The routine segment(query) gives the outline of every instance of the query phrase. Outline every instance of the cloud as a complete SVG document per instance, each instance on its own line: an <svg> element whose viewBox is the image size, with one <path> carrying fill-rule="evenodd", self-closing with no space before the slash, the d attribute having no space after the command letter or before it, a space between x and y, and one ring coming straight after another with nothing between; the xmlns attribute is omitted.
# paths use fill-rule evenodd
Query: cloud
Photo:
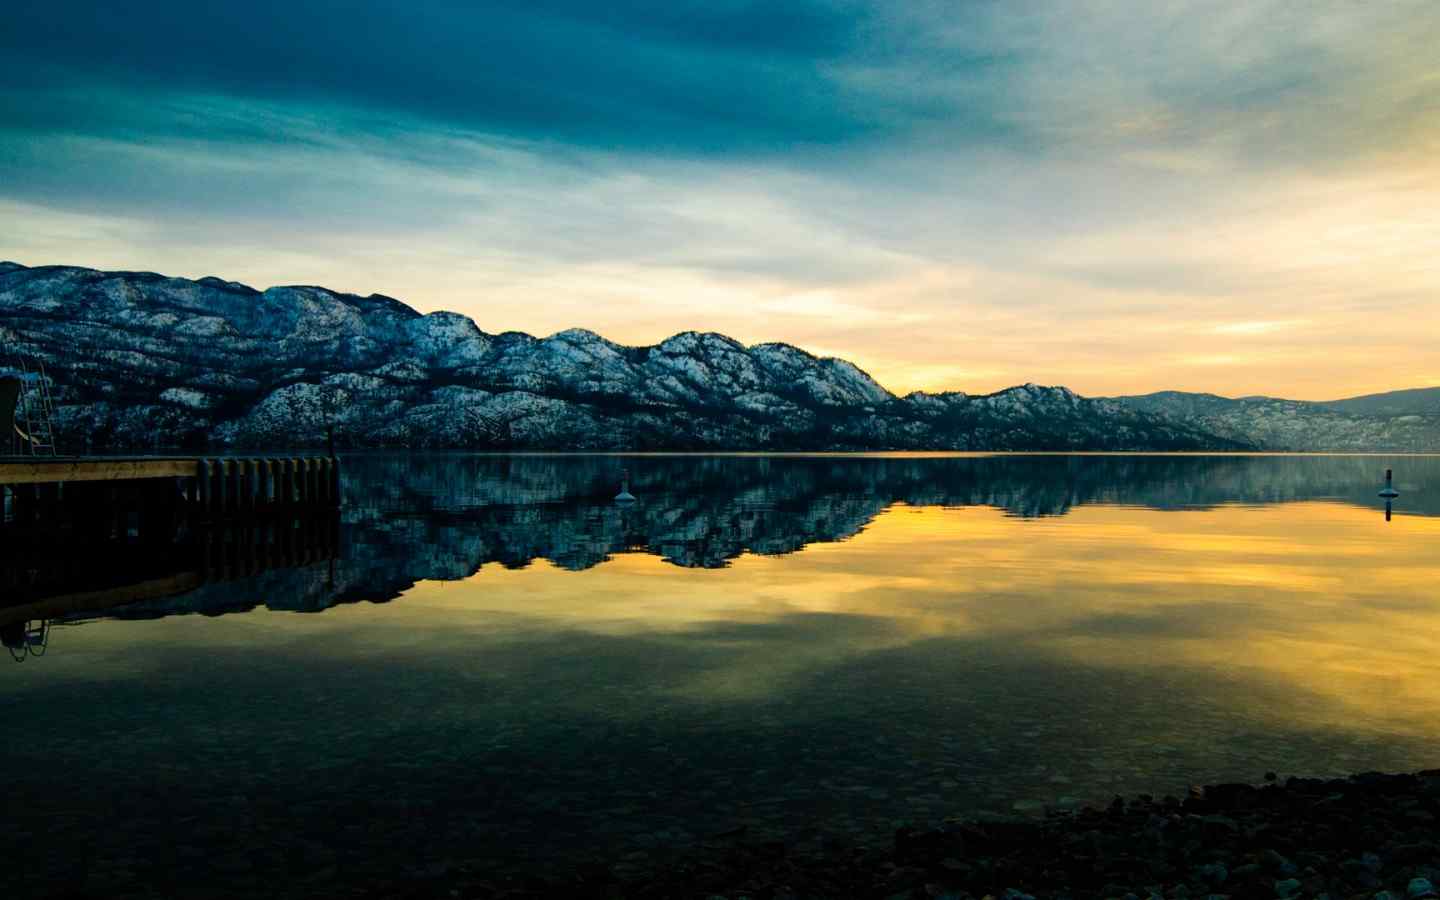
<svg viewBox="0 0 1440 900"><path fill-rule="evenodd" d="M22 0L0 39L0 257L235 278L257 284L315 282L473 314L484 328L552 332L574 324L642 344L688 328L723 330L747 341L780 339L854 359L891 387L984 391L1027 380L1065 383L1091 394L1178 388L1327 397L1421 383L1440 328L1433 302L1440 280L1431 249L1440 238L1440 88L1427 48L1440 44L1440 12L1432 4L1116 3L725 3L349 4L342 16L317 5L211 3L202 11L155 2L122 9ZM1257 333L1252 323L1296 323Z"/></svg>
<svg viewBox="0 0 1440 900"><path fill-rule="evenodd" d="M894 127L927 113L926 100L846 72L906 60L902 47L889 51L889 63L868 51L870 34L890 30L879 7L856 3L799 2L782 6L748 3L606 4L558 1L530 4L477 4L369 2L345 5L342 15L324 5L218 2L199 10L190 5L156 2L121 8L64 0L60 3L22 2L11 14L2 50L4 80L29 85L57 80L82 85L93 79L145 91L162 84L204 93L252 96L274 102L333 103L371 108L381 130L387 114L565 144L681 153L786 151L798 144L833 144ZM45 110L32 110L27 120L45 121Z"/></svg>

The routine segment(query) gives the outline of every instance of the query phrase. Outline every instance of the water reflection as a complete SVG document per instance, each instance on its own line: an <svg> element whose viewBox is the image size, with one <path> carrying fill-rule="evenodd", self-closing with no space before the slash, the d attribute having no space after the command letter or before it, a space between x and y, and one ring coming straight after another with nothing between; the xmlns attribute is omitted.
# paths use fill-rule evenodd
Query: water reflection
<svg viewBox="0 0 1440 900"><path fill-rule="evenodd" d="M0 822L0 839L70 891L118 883L171 894L197 883L255 895L312 894L340 879L385 885L398 869L455 863L522 867L597 853L657 853L742 827L753 837L882 839L895 824L955 813L1012 814L1124 792L1176 792L1188 784L1283 774L1428 767L1440 720L1440 572L1436 458L509 458L370 456L351 460L334 556L114 606L67 633L43 664L0 672L0 715L45 708L23 743L6 746L13 816ZM1403 492L1389 527L1381 521L1375 482L1390 465ZM613 503L620 468L629 468L633 506ZM75 782L40 777L59 768L88 774ZM62 848L87 847L81 866Z"/></svg>
<svg viewBox="0 0 1440 900"><path fill-rule="evenodd" d="M590 569L628 552L644 552L685 568L721 568L745 553L775 555L852 538L889 507L990 507L1024 520L1067 515L1077 508L1100 505L1176 510L1328 500L1374 509L1376 474L1391 465L1401 473L1399 485L1409 490L1399 511L1405 515L1440 516L1440 490L1423 491L1424 484L1440 484L1440 458L1179 456L809 457L495 457L441 455L359 455L347 459L343 519L334 535L320 526L296 524L288 534L212 532L207 550L193 540L154 553L134 546L78 561L74 552L63 554L48 567L63 577L109 578L107 606L120 606L119 586L141 581L136 569L173 579L110 615L148 618L175 612L245 611L262 603L272 609L315 611L355 601L386 602L424 581L464 579L490 563L522 568L541 558L574 572ZM303 569L248 585L246 574L289 551ZM613 502L621 471L626 468L638 503ZM331 561L323 578L302 564L301 552L314 552ZM173 581L211 563L231 567L204 579ZM12 606L24 595L12 584L7 605Z"/></svg>
<svg viewBox="0 0 1440 900"><path fill-rule="evenodd" d="M254 609L270 582L278 580L286 592L293 585L310 582L322 593L337 589L336 571L340 537L339 516L331 513L210 525L181 530L167 540L131 541L124 536L60 541L49 535L12 534L0 564L5 589L0 610L0 635L16 661L44 654L48 641L26 638L31 633L48 636L50 624L71 625L101 616L148 618L187 610L212 614ZM284 600L275 600L270 608L287 608Z"/></svg>
<svg viewBox="0 0 1440 900"><path fill-rule="evenodd" d="M50 623L43 619L33 622L27 619L0 624L0 641L15 662L23 662L28 658L44 656L48 649L50 630Z"/></svg>

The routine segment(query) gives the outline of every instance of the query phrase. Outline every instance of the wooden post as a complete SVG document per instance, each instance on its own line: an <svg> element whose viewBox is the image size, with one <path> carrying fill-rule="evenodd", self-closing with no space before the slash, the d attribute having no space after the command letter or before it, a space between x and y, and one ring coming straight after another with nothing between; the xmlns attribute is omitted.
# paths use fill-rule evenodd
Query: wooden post
<svg viewBox="0 0 1440 900"><path fill-rule="evenodd" d="M284 510L286 506L286 468L282 459L271 459L269 463L271 472L271 503L276 510Z"/></svg>
<svg viewBox="0 0 1440 900"><path fill-rule="evenodd" d="M292 458L290 461L293 489L292 504L297 506L303 503L304 492L303 473L302 461L298 458Z"/></svg>
<svg viewBox="0 0 1440 900"><path fill-rule="evenodd" d="M268 510L270 506L271 473L270 460L261 458L252 461L255 469L256 491L256 505L258 509Z"/></svg>
<svg viewBox="0 0 1440 900"><path fill-rule="evenodd" d="M261 485L262 481L260 460L253 458L247 461L247 468L249 475L248 484L250 499L250 508L252 513L262 509Z"/></svg>
<svg viewBox="0 0 1440 900"><path fill-rule="evenodd" d="M218 477L216 462L212 459L204 459L200 465L200 479L202 487L202 508L204 513L207 518L214 516L217 505L217 493L216 489Z"/></svg>
<svg viewBox="0 0 1440 900"><path fill-rule="evenodd" d="M235 459L230 461L230 487L233 504L232 510L234 514L238 515L246 511L248 500L245 489L246 485L247 470L246 461L242 459Z"/></svg>
<svg viewBox="0 0 1440 900"><path fill-rule="evenodd" d="M232 476L233 467L232 460L223 459L219 461L217 484L217 514L223 516L227 514L231 508Z"/></svg>
<svg viewBox="0 0 1440 900"><path fill-rule="evenodd" d="M311 493L310 468L310 460L306 458L301 458L296 460L299 488L299 502L302 507L308 507L312 500Z"/></svg>
<svg viewBox="0 0 1440 900"><path fill-rule="evenodd" d="M312 460L314 472L315 490L314 506L318 507L328 504L328 483L327 462L326 458L320 457Z"/></svg>
<svg viewBox="0 0 1440 900"><path fill-rule="evenodd" d="M246 513L253 512L253 502L254 498L251 480L251 466L249 460L239 459L236 463L237 509L241 512Z"/></svg>
<svg viewBox="0 0 1440 900"><path fill-rule="evenodd" d="M315 459L316 483L316 508L329 506L329 488L328 457L320 457Z"/></svg>
<svg viewBox="0 0 1440 900"><path fill-rule="evenodd" d="M264 484L264 475L265 469L264 460L256 458L250 460L252 503L252 510L259 511L264 509L266 498Z"/></svg>

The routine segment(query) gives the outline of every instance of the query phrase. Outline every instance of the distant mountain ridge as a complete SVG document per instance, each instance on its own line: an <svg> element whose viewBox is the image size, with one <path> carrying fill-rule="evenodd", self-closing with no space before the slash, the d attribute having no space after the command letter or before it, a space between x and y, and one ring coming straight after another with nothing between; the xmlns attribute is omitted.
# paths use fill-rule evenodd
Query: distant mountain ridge
<svg viewBox="0 0 1440 900"><path fill-rule="evenodd" d="M1143 395L1111 398L1136 410L1190 426L1224 438L1246 442L1266 450L1402 451L1419 452L1440 450L1440 388L1395 391L1336 401L1300 401L1266 397L1225 398L1214 394L1167 391Z"/></svg>
<svg viewBox="0 0 1440 900"><path fill-rule="evenodd" d="M1429 416L1440 416L1440 387L1401 390L1367 395L1341 400L1324 402L1320 405L1342 412L1363 415L1390 416L1420 415Z"/></svg>
<svg viewBox="0 0 1440 900"><path fill-rule="evenodd" d="M782 342L747 346L720 334L685 332L648 347L626 347L579 328L540 338L516 332L488 334L467 317L445 311L423 315L394 298L344 294L309 286L254 288L215 277L194 280L144 273L0 263L0 367L17 351L44 361L54 381L57 427L63 450L320 445L331 431L342 446L502 449L862 450L869 449L1050 450L1223 450L1280 448L1255 435L1282 435L1272 427L1251 433L1220 407L1205 415L1177 413L1177 405L1150 398L1083 398L1065 388L1029 384L986 395L917 392L898 398L849 361L815 356ZM1298 403L1299 415L1347 424L1346 438L1405 441L1376 449L1433 449L1437 417L1420 416L1420 427L1379 427L1380 418ZM1323 443L1285 449L1329 449Z"/></svg>

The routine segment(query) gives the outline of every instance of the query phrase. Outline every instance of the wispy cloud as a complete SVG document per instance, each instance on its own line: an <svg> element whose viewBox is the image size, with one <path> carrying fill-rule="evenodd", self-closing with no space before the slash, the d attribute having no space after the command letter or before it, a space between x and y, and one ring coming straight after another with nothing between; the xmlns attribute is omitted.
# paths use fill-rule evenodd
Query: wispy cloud
<svg viewBox="0 0 1440 900"><path fill-rule="evenodd" d="M0 252L28 264L63 262L392 293L423 309L458 308L489 328L550 332L576 324L638 343L691 327L726 331L748 341L782 339L856 359L892 388L989 390L1026 379L1064 383L1093 394L1175 387L1321 397L1425 383L1439 337L1440 81L1430 60L1440 41L1440 10L1427 1L1380 4L1194 3L887 4L820 0L788 5L543 2L524 6L357 3L344 18L276 3L114 8L22 0L0 36Z"/></svg>

